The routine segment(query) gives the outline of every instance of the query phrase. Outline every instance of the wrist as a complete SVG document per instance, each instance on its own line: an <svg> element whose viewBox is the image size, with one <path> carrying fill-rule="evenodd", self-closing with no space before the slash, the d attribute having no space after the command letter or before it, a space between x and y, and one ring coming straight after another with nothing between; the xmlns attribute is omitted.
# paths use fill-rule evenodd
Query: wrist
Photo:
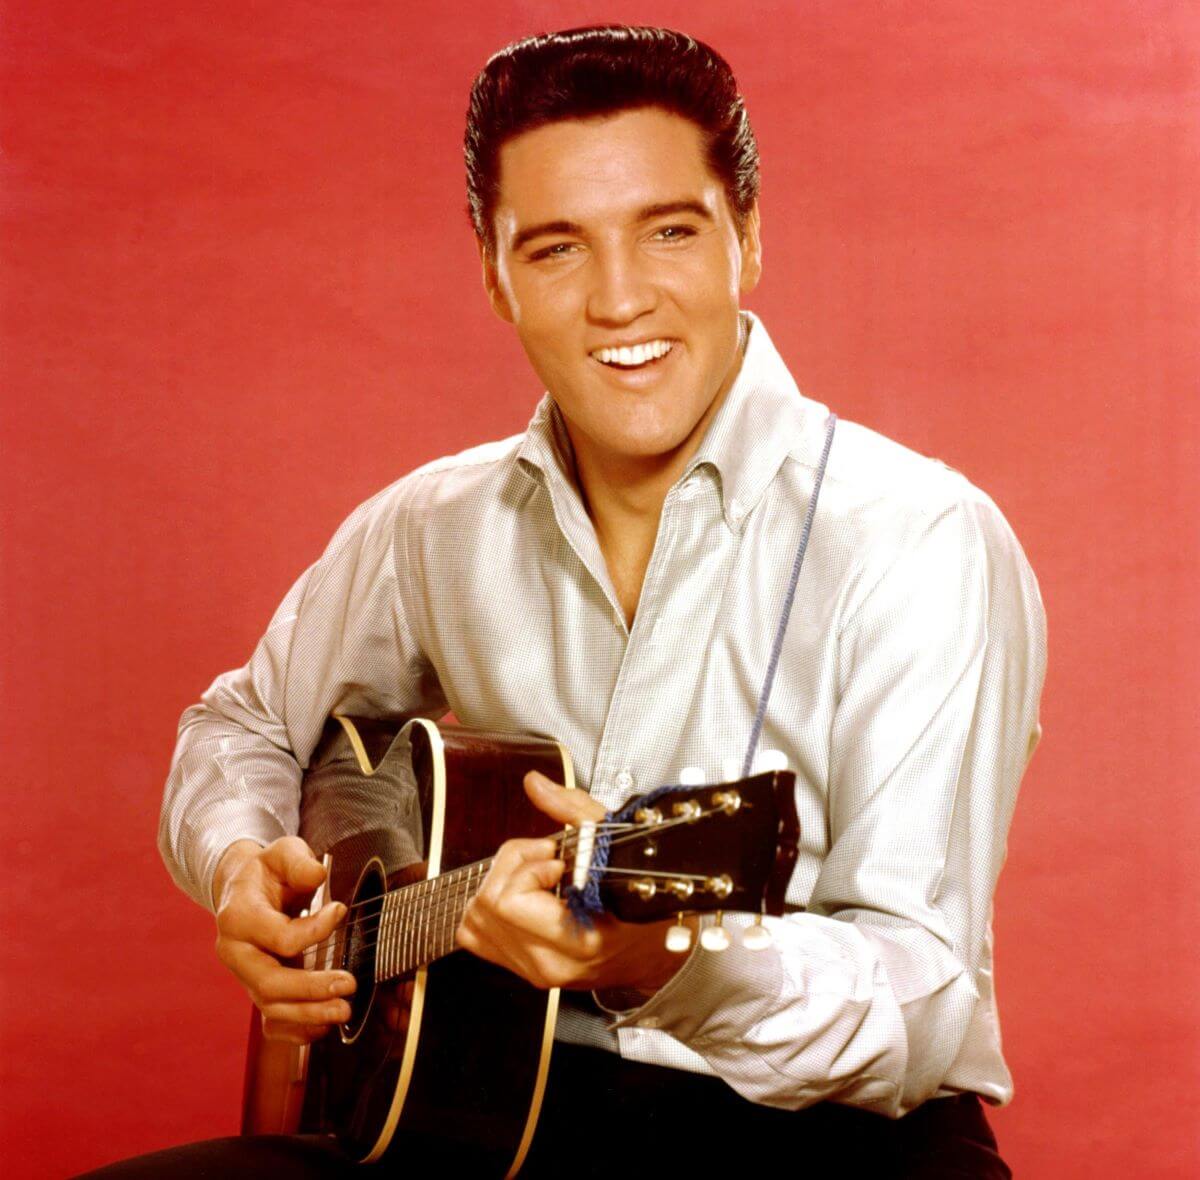
<svg viewBox="0 0 1200 1180"><path fill-rule="evenodd" d="M629 976L622 986L610 990L621 993L625 1001L622 1006L627 1008L639 1006L650 999L673 978L688 959L688 955L669 951L666 946L666 931L678 919L636 927L639 933L632 947L637 974Z"/></svg>
<svg viewBox="0 0 1200 1180"><path fill-rule="evenodd" d="M668 950L666 943L666 935L669 928L677 924L681 919L677 918L646 927L648 938L643 954L645 973L638 987L646 1001L671 980L688 960L689 954ZM694 943L699 923L694 916L689 915L682 918L683 923L692 928Z"/></svg>

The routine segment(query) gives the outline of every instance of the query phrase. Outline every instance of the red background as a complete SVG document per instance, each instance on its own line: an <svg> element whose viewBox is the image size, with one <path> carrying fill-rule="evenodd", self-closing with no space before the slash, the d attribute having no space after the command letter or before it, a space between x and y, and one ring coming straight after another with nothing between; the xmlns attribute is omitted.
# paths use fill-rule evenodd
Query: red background
<svg viewBox="0 0 1200 1180"><path fill-rule="evenodd" d="M1100 0L884 3L481 3L460 15L437 3L24 3L5 5L1 131L3 244L3 607L2 1132L6 1175L48 1177L236 1126L246 1004L212 954L211 920L170 886L152 842L177 716L219 670L242 663L284 590L353 505L423 459L523 427L539 391L512 335L485 307L464 211L459 141L468 83L490 51L528 31L615 18L680 26L718 45L736 69L762 144L766 276L753 300L805 391L852 417L960 468L994 496L1016 528L1040 577L1052 628L1044 743L1028 775L997 903L999 993L1018 1098L993 1121L1020 1178L1196 1175L1195 814L1197 341L1198 19L1191 3Z"/></svg>

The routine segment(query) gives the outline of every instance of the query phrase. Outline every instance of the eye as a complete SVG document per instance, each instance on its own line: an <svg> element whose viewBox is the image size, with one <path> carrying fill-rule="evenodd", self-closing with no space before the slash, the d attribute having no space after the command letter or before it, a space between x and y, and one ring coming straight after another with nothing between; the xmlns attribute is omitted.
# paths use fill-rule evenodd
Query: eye
<svg viewBox="0 0 1200 1180"><path fill-rule="evenodd" d="M669 225L658 229L653 236L658 240L670 242L677 242L695 236L695 229L686 225Z"/></svg>
<svg viewBox="0 0 1200 1180"><path fill-rule="evenodd" d="M536 261L544 259L565 257L576 248L576 243L560 242L534 251L530 256L531 260Z"/></svg>

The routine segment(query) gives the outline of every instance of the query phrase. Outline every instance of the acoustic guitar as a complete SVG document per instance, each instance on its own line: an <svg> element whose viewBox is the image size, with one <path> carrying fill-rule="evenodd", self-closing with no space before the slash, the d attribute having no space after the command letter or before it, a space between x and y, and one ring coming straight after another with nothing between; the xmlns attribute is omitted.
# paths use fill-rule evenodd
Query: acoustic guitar
<svg viewBox="0 0 1200 1180"><path fill-rule="evenodd" d="M443 727L424 719L366 720L332 717L304 778L300 832L327 865L328 877L309 905L313 911L330 900L344 901L349 911L332 937L305 953L306 968L349 970L357 980L349 1021L309 1046L264 1040L257 1011L252 1016L243 1105L242 1133L331 1133L361 1162L436 1160L472 1177L515 1177L532 1143L546 1085L559 1001L558 990L538 990L510 972L455 948L454 933L498 846L512 836L556 836L577 898L590 896L621 921L651 922L693 912L733 911L780 914L799 839L792 773L776 770L727 784L663 788L629 804L608 823L561 832L529 803L521 784L530 769L572 788L575 778L568 751L551 739Z"/></svg>

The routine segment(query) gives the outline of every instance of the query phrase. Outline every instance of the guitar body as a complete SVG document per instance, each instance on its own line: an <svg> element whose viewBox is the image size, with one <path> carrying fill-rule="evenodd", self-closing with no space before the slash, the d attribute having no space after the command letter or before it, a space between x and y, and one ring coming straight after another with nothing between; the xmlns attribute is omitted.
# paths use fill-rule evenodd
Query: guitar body
<svg viewBox="0 0 1200 1180"><path fill-rule="evenodd" d="M243 1111L243 1133L335 1133L349 1154L365 1162L434 1160L458 1164L464 1174L497 1177L516 1174L531 1141L546 1081L559 993L540 991L505 970L459 951L386 982L375 983L373 946L358 957L351 941L344 966L359 978L350 1023L307 1047L264 1041L254 1012ZM438 727L422 718L403 724L334 719L305 776L302 834L330 862L327 900L367 903L351 913L371 915L370 899L390 889L481 861L512 835L548 835L555 825L528 803L521 780L532 768L572 787L573 768L563 747L544 739ZM326 847L321 837L347 821L324 810L349 804L356 832Z"/></svg>
<svg viewBox="0 0 1200 1180"><path fill-rule="evenodd" d="M328 879L310 902L314 909L331 900L346 902L348 914L331 938L305 954L306 968L349 970L357 979L350 1020L309 1046L265 1041L256 1010L252 1017L243 1106L243 1134L330 1133L355 1160L407 1166L429 1162L483 1180L517 1175L532 1142L547 1082L559 997L454 947L454 931L498 847L512 836L557 836L563 858L579 860L576 890L595 888L598 906L623 922L654 922L688 912L781 912L798 842L793 774L774 770L725 785L662 788L632 802L610 821L563 834L528 802L521 781L530 769L573 788L575 778L568 753L551 739L439 727L426 719L369 721L332 718L303 781L300 833L328 866ZM602 826L607 850L593 872L592 839Z"/></svg>

